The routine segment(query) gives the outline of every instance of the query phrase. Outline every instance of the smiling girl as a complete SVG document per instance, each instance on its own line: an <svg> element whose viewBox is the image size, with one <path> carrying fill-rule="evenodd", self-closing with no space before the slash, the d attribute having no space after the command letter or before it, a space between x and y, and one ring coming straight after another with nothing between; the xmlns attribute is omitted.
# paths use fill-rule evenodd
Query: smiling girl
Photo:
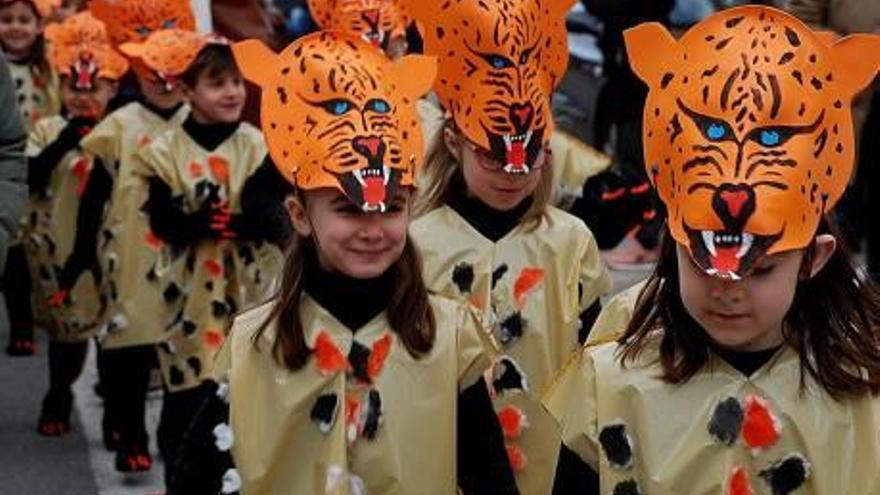
<svg viewBox="0 0 880 495"><path fill-rule="evenodd" d="M184 461L169 493L232 493L272 494L305 493L399 495L415 493L453 495L459 485L469 493L517 493L505 460L499 427L481 374L489 363L473 317L459 303L430 295L422 279L420 257L407 233L416 169L420 165L422 140L415 108L417 99L428 90L436 70L435 61L418 55L392 62L366 42L340 33L320 32L301 38L277 56L256 40L239 44L234 49L247 77L262 87L262 122L270 152L282 175L294 186L286 203L295 231L276 298L237 317L214 373L222 383L217 395L229 401L228 410L219 398L205 407L185 446Z"/></svg>

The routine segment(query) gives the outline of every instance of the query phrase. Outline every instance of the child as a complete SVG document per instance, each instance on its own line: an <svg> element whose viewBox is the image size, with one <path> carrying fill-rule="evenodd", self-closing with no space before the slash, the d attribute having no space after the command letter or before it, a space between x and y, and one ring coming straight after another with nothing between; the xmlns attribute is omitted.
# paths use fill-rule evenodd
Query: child
<svg viewBox="0 0 880 495"><path fill-rule="evenodd" d="M444 5L434 2L408 2L406 11L424 26L425 54L438 54L440 70L434 88L444 107L452 115L428 159L424 181L426 214L413 223L411 233L425 257L425 276L430 289L468 302L482 313L482 325L502 344L502 354L493 364L492 374L496 409L506 430L508 454L522 494L550 494L561 445L552 420L541 407L538 397L580 341L579 327L588 330L598 310L599 296L611 287L592 235L580 220L549 205L554 177L547 152L553 128L549 96L564 71L568 56L564 17L572 1L530 1L517 4L501 1Z"/></svg>
<svg viewBox="0 0 880 495"><path fill-rule="evenodd" d="M406 20L401 11L396 0L370 0L354 2L327 0L308 0L308 7L312 17L321 29L338 31L360 38L377 48L382 50L392 59L403 55L407 52L406 35Z"/></svg>
<svg viewBox="0 0 880 495"><path fill-rule="evenodd" d="M406 234L415 172L422 159L421 136L414 103L430 88L436 62L424 57L404 57L394 64L364 41L341 33L321 32L303 37L277 56L255 40L234 47L247 77L263 88L262 120L269 149L282 174L296 189L286 202L296 232L276 298L237 317L214 374L224 381L217 394L230 400L228 408L216 399L191 432L179 477L169 493L260 493L303 493L456 494L456 442L458 446L458 479L466 493L515 493L514 481L505 461L500 432L481 373L488 363L473 319L455 302L429 295L421 277L420 257ZM206 448L225 458L225 464L213 464ZM214 477L208 485L196 480L210 472Z"/></svg>
<svg viewBox="0 0 880 495"><path fill-rule="evenodd" d="M90 171L92 158L79 149L80 140L103 115L108 101L115 95L118 80L128 69L127 61L110 47L103 24L87 13L81 13L46 29L46 38L51 41L50 63L60 77L65 116L48 117L38 121L31 132L28 149L29 161L28 182L31 202L23 230L23 243L31 270L35 297L46 302L59 290L58 276L61 266L73 248L76 224L75 213ZM72 289L66 303L52 304L47 316L51 338L49 348L50 388L44 399L38 426L38 433L48 436L62 435L70 431L69 419L73 398L70 387L81 371L86 354L88 341L98 310L98 300L94 277L82 277Z"/></svg>
<svg viewBox="0 0 880 495"><path fill-rule="evenodd" d="M157 282L156 265L161 258L162 244L150 230L141 210L147 198L147 188L137 174L133 156L164 130L180 124L188 113L182 89L178 84L161 76L167 65L154 61L151 68L137 54L131 55L142 97L107 116L81 143L82 148L100 159L100 163L93 168L83 200L84 207L80 209L77 247L65 265L66 286L70 287L84 270L96 263L103 274L100 289L105 308L99 322L99 371L105 399L103 426L105 445L116 452L116 467L123 471L144 471L151 467L144 415L146 396L151 371L156 361L155 346L164 336L166 326L178 309L175 298L165 296L163 287ZM170 60L177 47L162 44L152 47L153 60Z"/></svg>
<svg viewBox="0 0 880 495"><path fill-rule="evenodd" d="M562 424L564 439L600 478L577 493L601 493L876 494L880 483L880 341L877 330L880 307L877 290L857 273L824 219L843 192L853 168L854 145L850 100L874 78L880 65L880 37L860 34L836 42L781 11L748 5L715 14L692 28L678 42L659 24L644 24L625 33L633 71L649 85L644 127L646 168L668 211L668 234L659 264L648 281L625 333L618 341L588 348L573 362L545 398L545 405Z"/></svg>
<svg viewBox="0 0 880 495"><path fill-rule="evenodd" d="M281 238L277 232L260 229L262 212L243 208L252 195L264 194L251 181L263 162L266 152L263 137L257 129L241 121L245 95L244 83L229 45L224 40L183 32L183 38L175 43L176 56L165 74L180 80L191 106L191 114L180 127L165 132L138 154L142 177L149 185L149 196L145 206L151 228L157 238L168 245L168 261L157 271L166 301L176 300L180 309L169 324L158 352L166 389L158 434L161 453L167 464L173 466L177 447L200 402L213 358L222 341L231 316L248 305L261 301L277 268L271 265L272 256L280 256L280 251L264 242Z"/></svg>
<svg viewBox="0 0 880 495"><path fill-rule="evenodd" d="M56 3L52 0L0 0L0 46L6 58L16 89L18 104L26 130L41 118L56 115L60 109L57 78L51 71L45 53L45 45L42 33L42 18L50 14ZM31 282L24 250L16 235L9 248L6 271L3 282L11 326L8 354L15 356L26 356L34 354L33 326L34 312L31 299Z"/></svg>

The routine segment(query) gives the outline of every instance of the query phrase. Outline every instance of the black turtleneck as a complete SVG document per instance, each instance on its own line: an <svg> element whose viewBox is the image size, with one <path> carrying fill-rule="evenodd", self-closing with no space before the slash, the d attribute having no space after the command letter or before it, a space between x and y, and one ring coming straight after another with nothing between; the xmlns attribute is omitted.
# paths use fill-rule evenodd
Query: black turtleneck
<svg viewBox="0 0 880 495"><path fill-rule="evenodd" d="M757 351L739 351L717 348L713 349L715 353L734 368L748 378L773 358L781 347L781 345L769 349Z"/></svg>
<svg viewBox="0 0 880 495"><path fill-rule="evenodd" d="M142 106L159 117L163 120L167 121L176 114L179 109L183 106L183 103L179 103L173 107L167 108L162 108L155 105L151 103L144 98L140 98L139 102Z"/></svg>
<svg viewBox="0 0 880 495"><path fill-rule="evenodd" d="M395 287L396 269L392 267L378 277L370 279L356 279L340 273L328 271L321 267L314 252L309 250L304 276L304 288L309 295L340 322L353 332L356 331L384 311Z"/></svg>
<svg viewBox="0 0 880 495"><path fill-rule="evenodd" d="M492 208L474 196L469 196L463 178L459 177L457 186L453 188L455 192L449 201L449 206L454 210L482 235L493 242L498 241L519 225L524 215L532 203L532 196L528 197L511 210L502 211Z"/></svg>
<svg viewBox="0 0 880 495"><path fill-rule="evenodd" d="M195 142L208 151L213 151L218 147L236 131L240 125L240 122L226 123L202 124L197 122L191 114L183 124L184 130Z"/></svg>

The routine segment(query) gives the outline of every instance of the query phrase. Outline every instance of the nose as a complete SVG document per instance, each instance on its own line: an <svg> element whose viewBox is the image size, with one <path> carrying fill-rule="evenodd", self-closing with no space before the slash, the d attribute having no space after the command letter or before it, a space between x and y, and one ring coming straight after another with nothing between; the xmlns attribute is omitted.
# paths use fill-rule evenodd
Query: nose
<svg viewBox="0 0 880 495"><path fill-rule="evenodd" d="M747 184L722 184L714 193L712 201L712 205L713 209L728 230L735 231L742 231L748 220L754 212L756 207L755 200L755 194L753 188Z"/></svg>
<svg viewBox="0 0 880 495"><path fill-rule="evenodd" d="M378 24L379 18L379 12L378 8L373 10L368 10L363 12L362 15L363 19L369 24L371 28L375 28Z"/></svg>
<svg viewBox="0 0 880 495"><path fill-rule="evenodd" d="M739 302L744 298L745 292L744 283L740 281L734 281L725 279L721 279L713 276L712 285L709 291L710 296L715 299L727 303L735 303Z"/></svg>
<svg viewBox="0 0 880 495"><path fill-rule="evenodd" d="M370 163L381 159L384 152L385 146L380 137L372 136L360 136L354 138L352 142L353 148L356 152L366 157Z"/></svg>
<svg viewBox="0 0 880 495"><path fill-rule="evenodd" d="M361 240L375 242L384 239L384 232L381 221L381 215L375 214L368 214L364 216L363 224L358 232L358 236Z"/></svg>
<svg viewBox="0 0 880 495"><path fill-rule="evenodd" d="M509 110L511 121L516 129L518 134L521 134L527 131L530 126L534 111L531 103L520 104L519 102L511 105Z"/></svg>

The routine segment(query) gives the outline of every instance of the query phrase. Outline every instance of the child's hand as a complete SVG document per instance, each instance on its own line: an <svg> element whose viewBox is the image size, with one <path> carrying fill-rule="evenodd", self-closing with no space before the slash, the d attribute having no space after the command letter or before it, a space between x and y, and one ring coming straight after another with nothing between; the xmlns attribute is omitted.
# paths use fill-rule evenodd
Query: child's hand
<svg viewBox="0 0 880 495"><path fill-rule="evenodd" d="M58 136L57 141L68 149L72 149L78 145L82 138L90 132L95 124L95 119L83 116L79 116L71 119Z"/></svg>

